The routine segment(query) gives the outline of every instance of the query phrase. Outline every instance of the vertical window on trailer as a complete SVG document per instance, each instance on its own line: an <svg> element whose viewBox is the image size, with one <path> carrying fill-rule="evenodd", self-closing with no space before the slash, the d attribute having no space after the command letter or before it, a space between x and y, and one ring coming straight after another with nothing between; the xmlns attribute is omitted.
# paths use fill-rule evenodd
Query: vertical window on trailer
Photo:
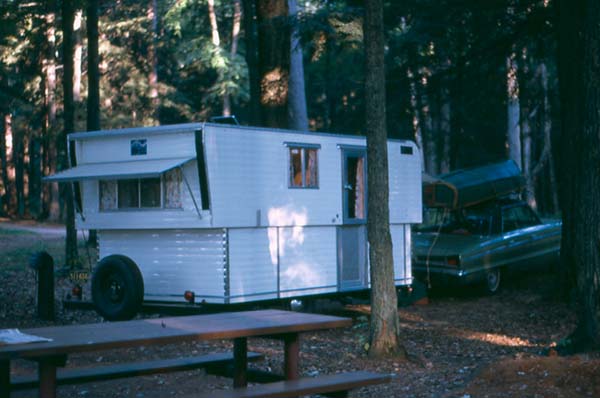
<svg viewBox="0 0 600 398"><path fill-rule="evenodd" d="M99 181L99 206L101 211L136 209L152 209L161 208L174 209L182 207L181 191L182 173L180 168L176 168L164 173L161 177L153 178L113 180L103 180Z"/></svg>
<svg viewBox="0 0 600 398"><path fill-rule="evenodd" d="M289 154L289 187L298 188L318 188L318 152L319 146L315 145L288 144Z"/></svg>

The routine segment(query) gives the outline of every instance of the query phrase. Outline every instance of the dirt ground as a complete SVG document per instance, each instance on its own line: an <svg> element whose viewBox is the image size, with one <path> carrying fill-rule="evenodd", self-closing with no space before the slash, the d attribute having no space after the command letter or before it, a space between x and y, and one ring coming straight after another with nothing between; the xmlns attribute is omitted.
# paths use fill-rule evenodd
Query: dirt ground
<svg viewBox="0 0 600 398"><path fill-rule="evenodd" d="M506 397L600 397L600 357L598 353L568 357L547 356L547 349L569 333L574 323L572 309L552 299L552 275L536 274L510 280L496 296L486 297L467 290L438 292L430 296L428 305L412 305L399 308L403 343L409 355L408 361L399 358L371 359L366 354L369 306L365 304L341 305L323 305L321 309L354 317L354 326L348 329L306 334L301 339L301 371L303 375L314 375L361 369L388 373L394 375L392 383L354 391L351 397L445 397L449 398ZM35 318L35 274L27 266L28 257L33 251L45 249L55 256L57 271L57 325L101 321L93 312L64 310L59 301L70 289L71 283L65 273L61 272L62 235L35 228L16 230L13 225L0 222L0 328L21 328L48 325ZM59 387L58 395L62 397L133 397L138 398L189 397L198 392L231 387L231 380L207 375L202 370ZM129 361L195 355L232 349L229 340L208 343L204 342L83 354L70 357L67 366L92 366ZM263 354L265 359L253 365L264 370L281 370L283 360L280 343L257 339L249 341L249 349ZM35 365L26 361L15 361L12 368L13 375L35 372ZM36 397L36 390L14 392L12 397ZM83 248L82 257L94 258Z"/></svg>

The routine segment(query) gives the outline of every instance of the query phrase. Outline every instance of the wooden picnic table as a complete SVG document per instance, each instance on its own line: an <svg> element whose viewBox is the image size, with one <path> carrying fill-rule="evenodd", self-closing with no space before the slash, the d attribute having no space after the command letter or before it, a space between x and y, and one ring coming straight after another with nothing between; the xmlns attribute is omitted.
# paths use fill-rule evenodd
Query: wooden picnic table
<svg viewBox="0 0 600 398"><path fill-rule="evenodd" d="M119 322L47 327L21 330L25 333L52 339L53 341L4 345L0 346L0 398L8 398L10 394L10 361L17 359L37 360L39 371L39 397L44 398L56 398L56 377L57 367L65 366L69 354L120 348L160 345L178 342L223 339L232 339L234 343L234 387L246 386L247 358L247 337L264 337L280 339L284 341L284 377L289 380L299 379L299 333L350 326L352 319L332 316L276 310L260 310L239 312L136 320Z"/></svg>

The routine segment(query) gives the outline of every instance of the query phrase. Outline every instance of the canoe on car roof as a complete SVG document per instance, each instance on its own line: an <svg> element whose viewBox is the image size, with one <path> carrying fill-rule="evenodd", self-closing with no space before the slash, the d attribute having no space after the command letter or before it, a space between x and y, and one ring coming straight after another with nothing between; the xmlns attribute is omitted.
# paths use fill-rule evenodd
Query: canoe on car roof
<svg viewBox="0 0 600 398"><path fill-rule="evenodd" d="M423 178L423 195L424 205L428 207L439 207L453 209L468 207L485 201L521 191L526 183L519 168L514 161L508 160L502 162L471 168L462 169L433 177Z"/></svg>

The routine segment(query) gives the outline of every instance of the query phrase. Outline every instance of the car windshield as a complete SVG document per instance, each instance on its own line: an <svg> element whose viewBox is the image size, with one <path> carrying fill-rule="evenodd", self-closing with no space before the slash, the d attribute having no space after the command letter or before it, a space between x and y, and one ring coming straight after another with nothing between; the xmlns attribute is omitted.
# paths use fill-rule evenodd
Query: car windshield
<svg viewBox="0 0 600 398"><path fill-rule="evenodd" d="M491 223L492 219L492 212L490 206L476 206L460 209L452 210L441 208L424 208L423 219L423 223L414 227L415 231L420 232L435 232L465 235L481 235L485 236L490 234Z"/></svg>

